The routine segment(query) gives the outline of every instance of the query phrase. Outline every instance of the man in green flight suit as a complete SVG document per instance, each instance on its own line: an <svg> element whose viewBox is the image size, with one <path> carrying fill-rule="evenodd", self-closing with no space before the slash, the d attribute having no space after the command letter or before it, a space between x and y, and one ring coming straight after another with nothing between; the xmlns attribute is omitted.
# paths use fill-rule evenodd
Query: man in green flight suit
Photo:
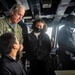
<svg viewBox="0 0 75 75"><path fill-rule="evenodd" d="M16 4L14 5L13 6L10 11L10 16L8 17L6 17L0 20L0 35L1 35L7 32L11 32L15 34L15 35L18 39L20 43L20 52L23 48L22 41L23 43L22 30L21 28L18 24L18 22L20 22L25 13L25 7L21 4Z"/></svg>

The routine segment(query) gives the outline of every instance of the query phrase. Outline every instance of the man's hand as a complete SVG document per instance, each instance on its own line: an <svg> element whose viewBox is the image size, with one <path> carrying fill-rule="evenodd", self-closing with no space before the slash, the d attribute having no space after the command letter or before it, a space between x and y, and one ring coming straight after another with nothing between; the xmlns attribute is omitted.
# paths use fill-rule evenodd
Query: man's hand
<svg viewBox="0 0 75 75"><path fill-rule="evenodd" d="M24 47L23 46L21 43L20 46L19 50L22 51Z"/></svg>

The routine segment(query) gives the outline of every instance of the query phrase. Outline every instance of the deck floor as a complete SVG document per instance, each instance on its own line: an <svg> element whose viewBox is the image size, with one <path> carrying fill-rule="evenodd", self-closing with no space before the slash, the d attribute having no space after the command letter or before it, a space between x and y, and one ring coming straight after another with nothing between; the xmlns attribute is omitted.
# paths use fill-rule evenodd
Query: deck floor
<svg viewBox="0 0 75 75"><path fill-rule="evenodd" d="M56 75L75 75L75 70L57 70L55 71Z"/></svg>

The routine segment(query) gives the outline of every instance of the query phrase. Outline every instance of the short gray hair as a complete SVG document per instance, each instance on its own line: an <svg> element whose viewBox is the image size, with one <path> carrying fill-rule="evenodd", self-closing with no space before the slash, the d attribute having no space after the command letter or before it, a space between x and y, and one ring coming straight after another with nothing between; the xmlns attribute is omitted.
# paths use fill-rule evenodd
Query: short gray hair
<svg viewBox="0 0 75 75"><path fill-rule="evenodd" d="M10 14L13 10L16 11L19 9L17 8L23 8L25 11L25 7L21 4L15 4L15 6L14 4L10 10Z"/></svg>

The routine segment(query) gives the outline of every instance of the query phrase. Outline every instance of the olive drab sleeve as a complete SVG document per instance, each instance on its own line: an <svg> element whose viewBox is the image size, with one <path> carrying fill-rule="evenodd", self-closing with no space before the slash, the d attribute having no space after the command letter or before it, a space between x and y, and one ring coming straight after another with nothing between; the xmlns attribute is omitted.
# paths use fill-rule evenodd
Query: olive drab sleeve
<svg viewBox="0 0 75 75"><path fill-rule="evenodd" d="M17 24L14 24L14 28L11 28L9 23L7 19L8 18L3 18L5 19L0 20L0 35L4 34L2 33L11 32L15 34L15 35L18 39L21 44L23 43L22 31L21 27Z"/></svg>

